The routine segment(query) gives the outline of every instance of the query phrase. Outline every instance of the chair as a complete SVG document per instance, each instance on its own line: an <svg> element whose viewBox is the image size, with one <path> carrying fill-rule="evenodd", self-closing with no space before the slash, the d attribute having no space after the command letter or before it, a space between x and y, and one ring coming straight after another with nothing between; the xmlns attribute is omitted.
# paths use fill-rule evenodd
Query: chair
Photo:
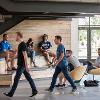
<svg viewBox="0 0 100 100"><path fill-rule="evenodd" d="M78 87L79 87L78 91L81 92L87 92L84 87L82 87L81 88L80 83L85 73L87 68L83 66L80 66L74 69L74 70L70 72L70 75L74 81L74 82L77 86Z"/></svg>
<svg viewBox="0 0 100 100"><path fill-rule="evenodd" d="M96 75L100 75L100 68L95 68L97 69L93 69L88 72L88 74L92 74L93 76L93 80L95 80L94 77Z"/></svg>
<svg viewBox="0 0 100 100"><path fill-rule="evenodd" d="M70 72L70 75L75 82L76 82L80 81L83 77L85 72L86 72L86 67L82 66L75 68L74 70Z"/></svg>

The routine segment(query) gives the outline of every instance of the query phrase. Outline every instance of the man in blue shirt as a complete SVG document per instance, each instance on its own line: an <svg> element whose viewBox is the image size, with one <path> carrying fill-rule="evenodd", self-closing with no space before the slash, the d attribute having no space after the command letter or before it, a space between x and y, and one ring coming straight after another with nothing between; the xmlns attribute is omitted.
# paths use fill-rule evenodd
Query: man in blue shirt
<svg viewBox="0 0 100 100"><path fill-rule="evenodd" d="M9 42L8 41L8 36L9 35L5 34L3 35L3 39L0 43L0 58L5 58L7 63L7 69L8 71L14 69L15 69L14 64L14 60L16 53L17 52L13 51L11 46ZM11 62L11 66L9 66L8 62Z"/></svg>
<svg viewBox="0 0 100 100"><path fill-rule="evenodd" d="M56 56L57 56L54 62L55 62L54 66L56 66L54 74L52 79L51 86L50 86L48 90L47 88L47 91L52 92L55 86L57 78L60 72L61 73L62 72L67 80L68 80L71 85L73 89L72 88L72 92L75 92L77 89L72 79L69 75L67 69L68 65L68 61L67 60L65 48L63 44L61 43L62 41L62 37L60 36L55 36L55 40L54 41L57 46L58 46L57 49Z"/></svg>
<svg viewBox="0 0 100 100"><path fill-rule="evenodd" d="M52 64L52 63L49 58L51 55L51 57L55 57L55 56L50 50L50 49L52 46L50 41L48 41L48 35L46 34L44 34L42 38L42 40L39 44L39 46L38 44L39 48L43 55L46 59L48 63L48 65Z"/></svg>

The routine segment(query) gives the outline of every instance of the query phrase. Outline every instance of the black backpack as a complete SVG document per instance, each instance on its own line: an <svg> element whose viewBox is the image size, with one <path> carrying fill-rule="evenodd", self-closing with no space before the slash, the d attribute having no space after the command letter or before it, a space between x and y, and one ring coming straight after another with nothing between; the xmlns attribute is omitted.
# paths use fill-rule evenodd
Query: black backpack
<svg viewBox="0 0 100 100"><path fill-rule="evenodd" d="M95 80L87 80L89 81L85 80L84 82L84 86L87 87L92 87L99 86L99 81Z"/></svg>

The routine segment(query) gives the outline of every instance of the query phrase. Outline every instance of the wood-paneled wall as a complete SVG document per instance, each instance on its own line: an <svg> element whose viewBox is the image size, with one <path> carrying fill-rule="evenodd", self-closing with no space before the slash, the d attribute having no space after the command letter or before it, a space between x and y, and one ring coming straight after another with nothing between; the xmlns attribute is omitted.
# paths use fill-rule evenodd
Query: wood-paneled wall
<svg viewBox="0 0 100 100"><path fill-rule="evenodd" d="M33 38L34 42L34 46L37 51L37 46L38 42L42 39L40 37L44 34L48 34L49 38L49 39L51 42L53 46L52 49L52 51L55 51L56 47L54 43L54 39L55 35L61 35L63 38L63 42L65 45L66 49L70 49L71 47L71 21L59 20L24 20L24 21L14 27L8 31L4 33L8 33L9 35L9 40L12 45L13 48L17 48L17 44L15 40L16 40L16 34L14 34L18 31L22 32L24 34L24 38L26 42L30 37ZM0 41L1 39L2 35L1 37L0 35Z"/></svg>

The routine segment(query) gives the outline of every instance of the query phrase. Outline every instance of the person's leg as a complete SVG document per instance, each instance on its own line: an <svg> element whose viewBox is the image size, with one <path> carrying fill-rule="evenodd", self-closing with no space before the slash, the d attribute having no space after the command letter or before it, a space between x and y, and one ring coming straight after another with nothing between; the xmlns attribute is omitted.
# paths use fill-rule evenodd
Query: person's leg
<svg viewBox="0 0 100 100"><path fill-rule="evenodd" d="M11 69L16 69L15 66L15 60L13 60L17 57L17 53L12 51L10 51L9 54L9 58L11 59L10 62L11 63L10 66Z"/></svg>
<svg viewBox="0 0 100 100"><path fill-rule="evenodd" d="M13 58L11 61L11 65L9 66L13 69L11 70L16 70L15 64L15 60Z"/></svg>
<svg viewBox="0 0 100 100"><path fill-rule="evenodd" d="M1 58L5 58L5 60L7 65L7 69L5 70L11 71L11 69L9 65L10 60L9 57L9 52L2 52L1 54L0 52L0 56Z"/></svg>
<svg viewBox="0 0 100 100"><path fill-rule="evenodd" d="M68 73L67 67L63 66L61 66L61 70L65 77L71 85L73 88L74 90L76 87L76 86L73 81L69 74Z"/></svg>
<svg viewBox="0 0 100 100"><path fill-rule="evenodd" d="M49 64L50 64L49 55L49 53L47 52L43 52L43 54L46 59L48 63Z"/></svg>
<svg viewBox="0 0 100 100"><path fill-rule="evenodd" d="M64 86L63 82L64 76L62 72L61 72L58 77L59 77L59 83L56 85L54 86L59 87L63 87Z"/></svg>
<svg viewBox="0 0 100 100"><path fill-rule="evenodd" d="M24 69L24 74L30 85L32 89L32 93L35 93L33 92L37 91L35 84L32 78L31 79L31 75L25 70Z"/></svg>
<svg viewBox="0 0 100 100"><path fill-rule="evenodd" d="M58 76L61 71L62 70L58 67L60 66L57 66L54 73L52 80L51 85L49 89L50 89L52 92L55 86L56 82Z"/></svg>
<svg viewBox="0 0 100 100"><path fill-rule="evenodd" d="M64 76L62 72L59 74L59 84L62 85L63 84L63 80Z"/></svg>
<svg viewBox="0 0 100 100"><path fill-rule="evenodd" d="M33 63L34 67L37 67L35 63L35 58L34 60L35 56L35 51L31 51L31 62Z"/></svg>
<svg viewBox="0 0 100 100"><path fill-rule="evenodd" d="M66 85L66 81L67 81L65 77L64 78L63 85Z"/></svg>
<svg viewBox="0 0 100 100"><path fill-rule="evenodd" d="M13 96L17 87L19 80L22 74L25 69L26 68L21 67L19 69L18 67L14 80L14 82L10 91L8 94L11 96Z"/></svg>
<svg viewBox="0 0 100 100"><path fill-rule="evenodd" d="M50 51L48 52L50 57L52 57L52 62L50 63L54 63L54 58L55 60L56 56L53 52Z"/></svg>

